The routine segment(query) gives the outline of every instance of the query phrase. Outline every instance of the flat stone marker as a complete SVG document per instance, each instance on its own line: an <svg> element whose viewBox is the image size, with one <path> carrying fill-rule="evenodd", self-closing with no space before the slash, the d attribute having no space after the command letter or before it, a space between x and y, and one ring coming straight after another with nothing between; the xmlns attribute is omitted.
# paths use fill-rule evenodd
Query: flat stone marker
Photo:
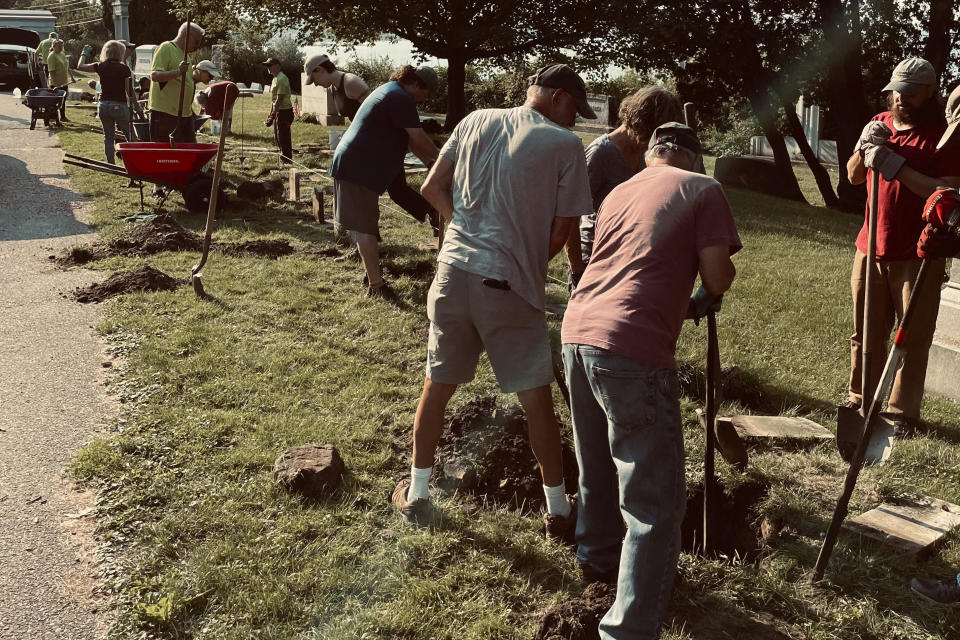
<svg viewBox="0 0 960 640"><path fill-rule="evenodd" d="M739 415L726 418L718 418L718 420L730 420L741 438L777 438L829 440L834 439L834 434L823 426L806 418L796 417Z"/></svg>
<svg viewBox="0 0 960 640"><path fill-rule="evenodd" d="M960 525L960 506L936 498L925 496L900 500L897 504L885 503L843 524L844 529L883 543L900 553L916 556L928 550L952 529Z"/></svg>

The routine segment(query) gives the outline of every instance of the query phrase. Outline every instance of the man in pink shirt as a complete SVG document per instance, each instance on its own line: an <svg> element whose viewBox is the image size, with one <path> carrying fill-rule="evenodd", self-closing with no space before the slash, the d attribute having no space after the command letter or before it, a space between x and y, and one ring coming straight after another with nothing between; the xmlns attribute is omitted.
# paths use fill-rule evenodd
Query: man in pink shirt
<svg viewBox="0 0 960 640"><path fill-rule="evenodd" d="M605 199L597 215L594 250L586 270L571 297L562 327L563 356L569 388L577 457L580 469L578 521L576 527L577 554L586 581L617 582L617 599L600 623L600 637L609 640L656 638L672 587L680 545L680 530L685 504L684 455L674 351L681 326L691 307L690 295L698 272L707 293L717 297L729 288L736 273L730 256L741 248L730 207L717 181L692 171L702 149L693 131L680 123L667 123L655 128L645 155L646 169L614 189Z"/></svg>

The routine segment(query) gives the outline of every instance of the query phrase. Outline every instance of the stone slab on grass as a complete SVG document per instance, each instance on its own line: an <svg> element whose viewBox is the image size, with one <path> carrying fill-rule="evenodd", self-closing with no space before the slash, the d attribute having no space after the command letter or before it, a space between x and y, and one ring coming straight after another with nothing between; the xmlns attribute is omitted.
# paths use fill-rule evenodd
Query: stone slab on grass
<svg viewBox="0 0 960 640"><path fill-rule="evenodd" d="M960 524L960 506L930 496L919 496L898 500L894 503L884 503L844 524L844 529L880 542L903 554L914 556L920 555L928 551L948 533Z"/></svg>

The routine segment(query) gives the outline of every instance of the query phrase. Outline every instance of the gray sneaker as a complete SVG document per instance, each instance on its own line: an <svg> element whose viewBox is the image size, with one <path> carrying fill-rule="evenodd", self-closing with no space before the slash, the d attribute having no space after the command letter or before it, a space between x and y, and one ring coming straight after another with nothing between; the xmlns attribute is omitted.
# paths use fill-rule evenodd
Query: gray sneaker
<svg viewBox="0 0 960 640"><path fill-rule="evenodd" d="M407 521L419 526L425 526L429 524L432 517L432 506L429 500L420 498L410 501L406 499L411 482L409 478L400 481L392 494L392 503L400 513Z"/></svg>
<svg viewBox="0 0 960 640"><path fill-rule="evenodd" d="M956 577L945 580L940 580L925 578L912 578L910 586L913 591L925 599L936 604L951 604L960 602L960 584L958 584L958 579Z"/></svg>

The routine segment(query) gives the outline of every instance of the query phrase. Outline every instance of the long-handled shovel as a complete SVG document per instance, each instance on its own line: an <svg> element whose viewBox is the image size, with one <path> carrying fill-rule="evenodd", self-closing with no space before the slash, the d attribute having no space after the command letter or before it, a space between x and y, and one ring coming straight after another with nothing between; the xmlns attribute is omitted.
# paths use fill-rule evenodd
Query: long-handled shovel
<svg viewBox="0 0 960 640"><path fill-rule="evenodd" d="M225 123L221 123L220 133L214 174L209 202L204 235L201 260L191 271L191 282L197 296L202 297L206 295L201 282L202 275L201 271L207 260L210 246L214 220L218 202L219 189L222 161L224 153L226 128ZM225 92L223 113L225 118L227 111L227 104L229 92Z"/></svg>
<svg viewBox="0 0 960 640"><path fill-rule="evenodd" d="M879 177L879 172L873 170L870 188L870 205L868 219L868 249L865 270L863 315L861 325L862 376L861 389L862 404L859 410L842 405L837 407L837 445L843 459L847 462L851 462L863 432L864 413L867 409L867 399L872 397L872 381L873 355L872 351L873 331L871 319L874 272L876 257ZM892 445L893 425L881 417L866 450L865 461L871 463L882 463L890 456Z"/></svg>
<svg viewBox="0 0 960 640"><path fill-rule="evenodd" d="M848 512L848 505L867 453L874 439L880 437L875 433L882 423L879 415L880 409L889 392L904 355L904 344L909 326L927 274L928 259L923 259L903 317L894 339L894 345L887 359L880 381L869 405L869 409L862 424L862 433L845 479L843 492L838 500L832 519L821 548L814 570L813 581L818 581L822 578L843 522ZM892 442L892 434L887 438Z"/></svg>
<svg viewBox="0 0 960 640"><path fill-rule="evenodd" d="M707 353L706 382L706 444L704 458L704 493L703 526L703 551L705 555L713 551L713 542L712 529L716 491L715 454L716 441L715 428L717 413L717 381L720 366L716 316L715 311L711 309L707 315L708 342Z"/></svg>
<svg viewBox="0 0 960 640"><path fill-rule="evenodd" d="M181 82L178 105L178 112L176 128L169 134L169 143L171 148L175 148L175 138L176 134L181 127L183 114L183 102L185 93L186 75L186 71L181 78ZM183 62L187 62L188 53L191 34L191 30L190 13L188 12L186 16L186 40L184 43L184 57Z"/></svg>

